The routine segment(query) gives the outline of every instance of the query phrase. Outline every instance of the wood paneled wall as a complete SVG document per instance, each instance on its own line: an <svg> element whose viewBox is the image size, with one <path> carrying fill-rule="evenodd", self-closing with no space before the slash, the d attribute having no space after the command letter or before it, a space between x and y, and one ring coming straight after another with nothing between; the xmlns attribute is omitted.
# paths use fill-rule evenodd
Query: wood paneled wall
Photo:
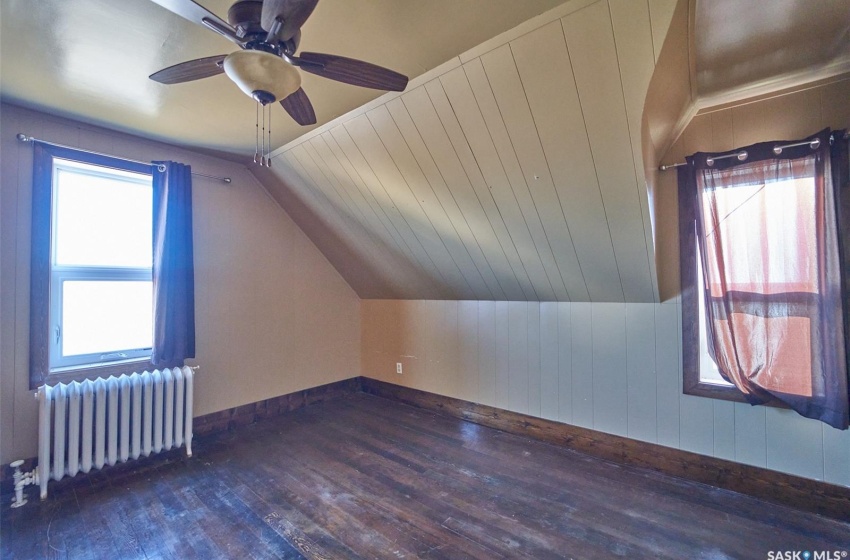
<svg viewBox="0 0 850 560"><path fill-rule="evenodd" d="M843 432L785 410L682 395L680 306L676 300L664 304L382 300L362 301L362 374L379 380L649 442L850 487L850 431ZM396 362L403 363L403 374L396 374Z"/></svg>
<svg viewBox="0 0 850 560"><path fill-rule="evenodd" d="M17 132L76 147L144 161L171 159L191 164L195 172L232 177L232 184L196 177L193 189L197 364L201 366L196 379L195 414L201 415L359 375L359 299L314 245L274 201L243 165L4 104L0 106L0 191L2 198L0 285L2 292L0 339L0 464L37 454L37 404L29 387L28 362L30 237L32 146L16 141Z"/></svg>
<svg viewBox="0 0 850 560"><path fill-rule="evenodd" d="M674 3L669 0L573 0L414 79L405 93L387 95L300 138L275 154L272 170L255 170L363 298L428 298L555 301L653 301L657 299L652 236L641 154L641 116L647 88Z"/></svg>

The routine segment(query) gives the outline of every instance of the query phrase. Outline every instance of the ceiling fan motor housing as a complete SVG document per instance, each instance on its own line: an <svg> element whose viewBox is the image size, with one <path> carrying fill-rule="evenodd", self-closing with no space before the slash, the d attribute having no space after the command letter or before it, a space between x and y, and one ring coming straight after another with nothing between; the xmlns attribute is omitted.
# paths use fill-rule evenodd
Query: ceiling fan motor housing
<svg viewBox="0 0 850 560"><path fill-rule="evenodd" d="M229 23L234 27L238 29L243 29L246 35L261 34L265 33L261 25L261 16L263 4L262 0L241 0L236 2L229 8L227 18Z"/></svg>

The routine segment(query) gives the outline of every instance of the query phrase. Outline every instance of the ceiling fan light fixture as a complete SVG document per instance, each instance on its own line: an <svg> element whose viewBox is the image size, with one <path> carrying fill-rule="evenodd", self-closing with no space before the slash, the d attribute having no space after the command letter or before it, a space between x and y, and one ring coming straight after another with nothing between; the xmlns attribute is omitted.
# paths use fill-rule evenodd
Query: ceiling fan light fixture
<svg viewBox="0 0 850 560"><path fill-rule="evenodd" d="M301 85L301 76L297 69L278 56L267 52L255 50L243 50L231 53L225 59L223 65L226 74L241 90L261 103L266 104L284 99L299 89Z"/></svg>

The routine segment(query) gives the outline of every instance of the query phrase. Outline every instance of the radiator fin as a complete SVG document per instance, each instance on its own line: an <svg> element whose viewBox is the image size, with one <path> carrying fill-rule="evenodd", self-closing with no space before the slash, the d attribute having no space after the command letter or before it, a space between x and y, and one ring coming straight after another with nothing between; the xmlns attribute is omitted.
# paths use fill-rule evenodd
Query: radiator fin
<svg viewBox="0 0 850 560"><path fill-rule="evenodd" d="M194 370L184 367L105 378L38 387L37 396L39 403L39 473L42 499L46 498L48 481L101 468L185 445L187 456L191 455Z"/></svg>
<svg viewBox="0 0 850 560"><path fill-rule="evenodd" d="M90 380L85 380L82 384L83 406L82 437L81 462L82 466L81 470L85 473L90 472L92 465L93 448L92 443L94 408L94 383ZM42 461L40 456L39 461Z"/></svg>
<svg viewBox="0 0 850 560"><path fill-rule="evenodd" d="M68 464L67 473L70 477L76 475L80 469L80 439L81 407L80 384L75 381L69 385L68 392L68 403L69 413L68 424L69 428L68 433Z"/></svg>

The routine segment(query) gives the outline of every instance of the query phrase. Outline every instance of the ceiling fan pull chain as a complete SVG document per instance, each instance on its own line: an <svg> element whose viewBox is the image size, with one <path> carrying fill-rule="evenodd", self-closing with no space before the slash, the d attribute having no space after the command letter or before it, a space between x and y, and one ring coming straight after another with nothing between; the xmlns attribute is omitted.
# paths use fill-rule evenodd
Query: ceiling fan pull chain
<svg viewBox="0 0 850 560"><path fill-rule="evenodd" d="M264 155L265 153L265 131L266 111L266 107L264 104L262 107L262 125L263 123L262 130L262 150L260 160L260 165L263 166L265 165Z"/></svg>
<svg viewBox="0 0 850 560"><path fill-rule="evenodd" d="M268 143L266 163L266 167L271 167L271 137L272 133L271 132L272 110L271 111L272 106L269 104L269 110L268 123L269 121L268 130Z"/></svg>
<svg viewBox="0 0 850 560"><path fill-rule="evenodd" d="M256 117L255 126L256 130L255 135L255 147L254 164L258 163L259 149L259 101L256 104Z"/></svg>

